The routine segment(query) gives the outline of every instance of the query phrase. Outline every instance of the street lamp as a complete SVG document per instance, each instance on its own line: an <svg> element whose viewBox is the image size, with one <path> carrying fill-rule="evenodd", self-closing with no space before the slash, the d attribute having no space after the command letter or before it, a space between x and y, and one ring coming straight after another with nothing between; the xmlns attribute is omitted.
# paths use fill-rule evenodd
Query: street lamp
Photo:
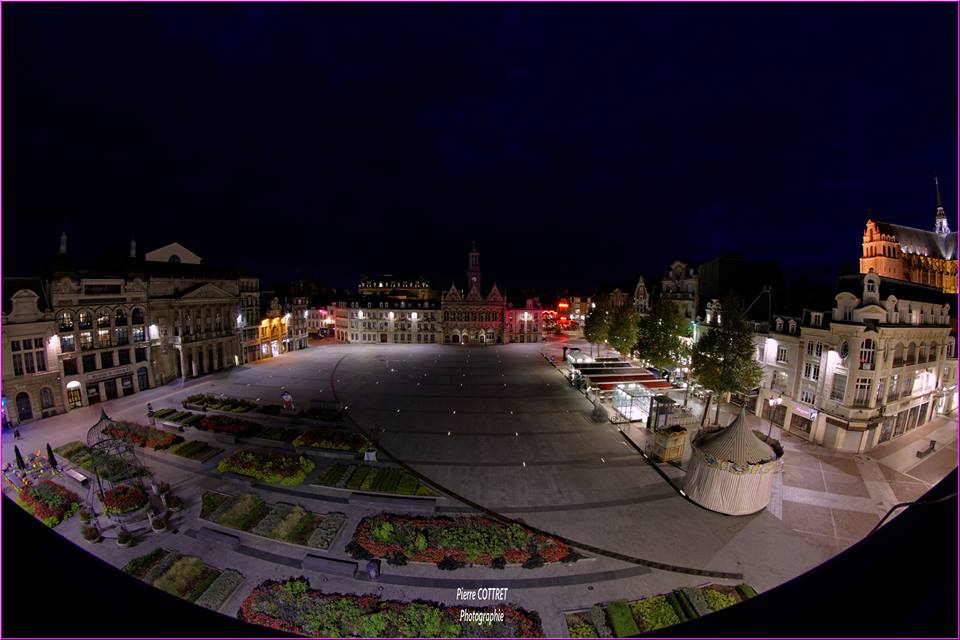
<svg viewBox="0 0 960 640"><path fill-rule="evenodd" d="M767 437L770 438L772 430L773 422L773 412L777 406L779 406L782 402L782 397L775 397L777 398L772 397L768 398L767 401L771 409L771 413L769 419L769 424Z"/></svg>

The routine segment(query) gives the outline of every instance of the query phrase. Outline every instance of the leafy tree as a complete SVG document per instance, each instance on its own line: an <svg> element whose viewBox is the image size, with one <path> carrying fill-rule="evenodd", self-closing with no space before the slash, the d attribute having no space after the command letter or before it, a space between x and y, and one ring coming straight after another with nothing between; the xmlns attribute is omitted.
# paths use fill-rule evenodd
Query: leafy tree
<svg viewBox="0 0 960 640"><path fill-rule="evenodd" d="M590 343L599 345L608 339L608 335L610 320L607 303L603 298L594 303L596 304L584 321L583 335Z"/></svg>
<svg viewBox="0 0 960 640"><path fill-rule="evenodd" d="M660 369L670 366L680 366L685 362L690 350L683 338L689 336L690 326L678 305L669 300L658 299L651 308L649 314L639 320L636 350L639 358Z"/></svg>
<svg viewBox="0 0 960 640"><path fill-rule="evenodd" d="M718 324L714 322L696 344L693 351L691 367L694 375L703 385L718 395L715 421L719 422L719 396L728 393L748 390L757 386L763 371L754 358L755 349L753 339L753 329L745 319L740 301L732 295L728 295L722 302L722 322Z"/></svg>
<svg viewBox="0 0 960 640"><path fill-rule="evenodd" d="M613 348L622 354L629 355L633 350L636 344L638 330L636 316L631 308L624 307L618 309L608 316L609 320L608 325L608 335L607 339Z"/></svg>

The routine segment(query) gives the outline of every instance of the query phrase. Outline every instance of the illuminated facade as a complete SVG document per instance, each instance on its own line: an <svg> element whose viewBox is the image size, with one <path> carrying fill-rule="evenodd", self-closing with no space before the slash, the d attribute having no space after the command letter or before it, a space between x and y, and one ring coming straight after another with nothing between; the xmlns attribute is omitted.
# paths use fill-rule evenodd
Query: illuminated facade
<svg viewBox="0 0 960 640"><path fill-rule="evenodd" d="M367 295L341 299L335 306L335 335L338 342L363 343L435 344L441 342L443 334L441 320L440 302L435 299L411 299Z"/></svg>
<svg viewBox="0 0 960 640"><path fill-rule="evenodd" d="M385 296L400 299L428 299L435 298L435 293L431 288L429 281L421 276L381 274L370 277L363 276L358 287L359 295L368 295Z"/></svg>
<svg viewBox="0 0 960 640"><path fill-rule="evenodd" d="M935 287L946 293L958 294L957 257L957 231L950 231L937 182L935 228L931 231L871 220L867 221L863 239L859 271L863 274L874 272L881 276Z"/></svg>
<svg viewBox="0 0 960 640"><path fill-rule="evenodd" d="M526 299L523 305L510 303L507 307L505 313L504 342L540 342L543 329L543 311L538 299Z"/></svg>
<svg viewBox="0 0 960 640"><path fill-rule="evenodd" d="M695 269L680 261L675 261L662 279L661 284L661 299L670 300L677 304L686 318L690 320L696 320L699 301L699 280Z"/></svg>
<svg viewBox="0 0 960 640"><path fill-rule="evenodd" d="M930 287L912 285L873 275L841 277L833 310L804 312L803 318L775 317L768 331L756 335L757 357L765 370L755 411L795 434L834 450L863 452L928 422L934 415L955 412L957 404L957 360L955 318L951 319L951 298Z"/></svg>
<svg viewBox="0 0 960 640"><path fill-rule="evenodd" d="M504 342L505 300L495 283L484 297L482 293L479 253L473 245L469 255L467 278L468 288L465 295L453 285L441 296L443 339L444 344L494 344Z"/></svg>
<svg viewBox="0 0 960 640"><path fill-rule="evenodd" d="M239 280L240 302L240 312L236 319L236 328L240 332L241 352L241 361L246 364L260 359L260 284L259 279L251 276L241 276Z"/></svg>

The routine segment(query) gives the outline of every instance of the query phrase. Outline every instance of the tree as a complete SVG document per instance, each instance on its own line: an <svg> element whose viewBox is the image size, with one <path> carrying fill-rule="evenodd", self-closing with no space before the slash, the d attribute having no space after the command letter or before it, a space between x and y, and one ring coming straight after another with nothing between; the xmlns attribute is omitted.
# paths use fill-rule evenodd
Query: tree
<svg viewBox="0 0 960 640"><path fill-rule="evenodd" d="M691 367L694 375L699 382L719 396L728 393L750 390L758 385L763 371L754 358L755 350L752 328L745 319L740 301L732 295L728 295L722 302L722 322L718 324L715 320L693 348ZM715 422L719 421L719 398L718 396Z"/></svg>
<svg viewBox="0 0 960 640"><path fill-rule="evenodd" d="M636 350L640 359L661 370L666 367L683 365L689 355L690 350L683 338L689 336L689 322L677 305L669 300L658 299L651 308L650 313L639 321Z"/></svg>
<svg viewBox="0 0 960 640"><path fill-rule="evenodd" d="M610 318L608 313L606 301L601 299L596 304L584 321L583 335L590 343L599 345L608 339L608 334Z"/></svg>
<svg viewBox="0 0 960 640"><path fill-rule="evenodd" d="M623 307L616 310L608 316L609 320L608 329L608 335L607 339L612 347L625 356L630 354L633 350L637 341L637 330L638 330L636 318L632 309L627 307Z"/></svg>

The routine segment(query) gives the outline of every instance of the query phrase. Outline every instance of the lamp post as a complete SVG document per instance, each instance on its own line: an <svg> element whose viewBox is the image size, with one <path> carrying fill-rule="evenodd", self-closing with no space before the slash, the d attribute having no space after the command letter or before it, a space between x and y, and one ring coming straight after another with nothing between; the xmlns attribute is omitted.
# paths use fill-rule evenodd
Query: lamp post
<svg viewBox="0 0 960 640"><path fill-rule="evenodd" d="M782 397L769 397L767 401L771 409L771 414L769 418L769 424L767 437L770 438L771 437L773 422L773 412L777 406L779 406L782 402Z"/></svg>

